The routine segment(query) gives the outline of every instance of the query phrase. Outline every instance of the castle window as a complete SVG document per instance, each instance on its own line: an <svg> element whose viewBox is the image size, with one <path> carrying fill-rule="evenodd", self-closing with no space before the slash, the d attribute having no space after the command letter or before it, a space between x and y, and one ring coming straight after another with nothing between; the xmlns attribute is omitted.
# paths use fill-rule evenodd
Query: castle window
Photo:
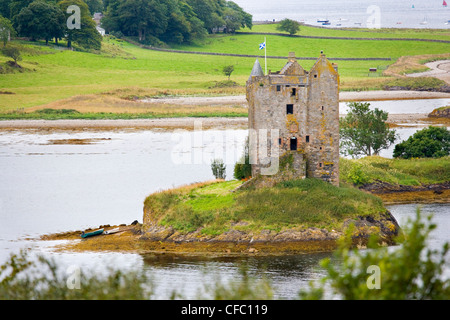
<svg viewBox="0 0 450 320"><path fill-rule="evenodd" d="M295 96L296 94L296 88L292 88L291 92L291 96Z"/></svg>
<svg viewBox="0 0 450 320"><path fill-rule="evenodd" d="M322 106L321 108L322 112L324 110L324 106Z"/></svg>
<svg viewBox="0 0 450 320"><path fill-rule="evenodd" d="M309 143L310 141L310 136L308 135L306 135L306 143Z"/></svg>
<svg viewBox="0 0 450 320"><path fill-rule="evenodd" d="M276 90L277 92L281 91L281 86L279 85L276 86Z"/></svg>
<svg viewBox="0 0 450 320"><path fill-rule="evenodd" d="M297 139L294 137L290 139L290 150L295 151L297 150Z"/></svg>
<svg viewBox="0 0 450 320"><path fill-rule="evenodd" d="M286 114L293 114L293 104L287 104L286 107Z"/></svg>
<svg viewBox="0 0 450 320"><path fill-rule="evenodd" d="M278 140L279 145L283 144L282 143L282 139L280 137Z"/></svg>
<svg viewBox="0 0 450 320"><path fill-rule="evenodd" d="M314 78L317 78L317 74L314 74Z"/></svg>
<svg viewBox="0 0 450 320"><path fill-rule="evenodd" d="M319 163L319 167L322 167L322 163Z"/></svg>

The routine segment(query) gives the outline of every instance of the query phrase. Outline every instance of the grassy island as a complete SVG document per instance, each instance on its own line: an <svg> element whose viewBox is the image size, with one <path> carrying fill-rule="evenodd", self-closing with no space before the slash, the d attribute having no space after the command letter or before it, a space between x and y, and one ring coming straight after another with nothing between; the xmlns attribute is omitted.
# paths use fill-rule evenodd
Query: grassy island
<svg viewBox="0 0 450 320"><path fill-rule="evenodd" d="M450 156L434 159L389 159L373 156L360 159L340 159L340 188L316 179L280 181L267 187L255 187L256 183L246 183L235 180L228 181L218 180L196 183L150 194L144 201L143 224L120 226L121 232L113 235L103 235L79 241L72 241L63 246L62 250L115 251L193 253L210 252L221 254L285 254L312 251L330 251L336 248L337 242L348 230L357 244L364 244L370 235L376 235L387 244L393 243L400 229L395 219L385 207L386 203L407 202L448 202L450 198L450 170ZM42 236L42 240L79 240L81 231L71 231L63 233ZM99 226L108 230L119 226Z"/></svg>
<svg viewBox="0 0 450 320"><path fill-rule="evenodd" d="M254 187L235 189L243 183L239 181L212 181L194 184L152 194L145 200L144 211L143 238L149 240L170 243L194 244L201 247L211 243L215 243L214 250L232 252L236 251L289 252L325 250L331 249L352 224L355 228L353 232L354 239L364 242L372 234L378 234L386 243L392 243L399 230L398 224L383 205L380 198L350 186L337 187L317 179L305 179L278 182L274 187L252 188Z"/></svg>

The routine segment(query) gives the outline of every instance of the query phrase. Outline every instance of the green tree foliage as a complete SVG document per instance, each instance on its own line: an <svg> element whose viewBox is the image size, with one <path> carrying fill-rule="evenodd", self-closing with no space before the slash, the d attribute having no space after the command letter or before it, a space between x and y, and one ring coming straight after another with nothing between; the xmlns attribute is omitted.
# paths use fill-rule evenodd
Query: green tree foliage
<svg viewBox="0 0 450 320"><path fill-rule="evenodd" d="M228 77L228 80L230 80L230 77L232 73L234 70L234 65L226 65L228 66L224 66L222 71L224 75Z"/></svg>
<svg viewBox="0 0 450 320"><path fill-rule="evenodd" d="M288 19L285 19L281 21L277 27L277 30L289 32L288 33L291 35L293 35L297 33L300 29L300 24L296 21Z"/></svg>
<svg viewBox="0 0 450 320"><path fill-rule="evenodd" d="M387 148L394 143L397 138L395 130L390 130L386 121L388 117L388 113L378 109L370 110L370 103L353 102L348 104L349 108L348 114L344 118L340 120L340 141L341 153L353 156L367 155L369 156L373 154L377 155L381 150Z"/></svg>
<svg viewBox="0 0 450 320"><path fill-rule="evenodd" d="M10 10L9 5L11 1L12 0L4 0L0 1L0 16L2 16L8 19L10 19Z"/></svg>
<svg viewBox="0 0 450 320"><path fill-rule="evenodd" d="M135 36L140 41L158 44L158 40L170 43L187 43L195 39L202 39L207 32L211 33L223 26L229 32L233 32L242 27L252 27L252 16L245 11L232 1L216 0L108 0L107 9L101 25L109 32L120 32L127 36Z"/></svg>
<svg viewBox="0 0 450 320"><path fill-rule="evenodd" d="M244 11L240 6L235 3L231 1L227 1L224 9L223 10L223 16L225 24L226 30L229 33L233 33L238 30L242 27L247 27L251 29L252 27L252 16Z"/></svg>
<svg viewBox="0 0 450 320"><path fill-rule="evenodd" d="M211 169L216 179L225 179L226 177L226 166L223 161L222 159L214 159L211 164Z"/></svg>
<svg viewBox="0 0 450 320"><path fill-rule="evenodd" d="M0 15L0 41L3 42L3 46L5 47L8 41L9 37L14 36L15 34L15 30L10 20L6 18L5 18Z"/></svg>
<svg viewBox="0 0 450 320"><path fill-rule="evenodd" d="M88 6L89 10L92 16L95 13L99 12L103 12L104 8L104 5L102 0L84 0L84 1Z"/></svg>
<svg viewBox="0 0 450 320"><path fill-rule="evenodd" d="M395 248L377 247L377 239L372 239L369 244L370 250L364 250L350 249L351 241L350 232L335 253L335 259L337 263L328 258L321 262L322 266L326 269L327 275L317 287L312 286L309 291L300 293L303 298L316 299L324 298L325 287L330 287L334 294L345 300L364 300L368 299L387 300L422 300L426 299L445 300L450 299L450 280L444 276L447 255L449 248L448 243L444 244L441 250L427 248L427 240L432 230L437 226L431 222L431 216L423 217L417 209L416 218L408 221L404 231L404 238L400 246Z"/></svg>
<svg viewBox="0 0 450 320"><path fill-rule="evenodd" d="M17 47L7 46L8 47L3 47L1 50L1 52L4 56L12 58L14 60L14 64L17 66L18 65L17 62L18 61L22 60L21 54L19 49Z"/></svg>
<svg viewBox="0 0 450 320"><path fill-rule="evenodd" d="M207 29L208 33L213 33L214 29L224 26L225 22L223 18L223 9L225 6L225 0L185 0L193 9L199 19L204 23L204 27Z"/></svg>
<svg viewBox="0 0 450 320"><path fill-rule="evenodd" d="M101 45L102 37L96 29L96 25L91 16L87 4L82 0L64 0L58 3L59 6L66 16L64 21L65 27L64 33L65 32L67 40L67 46L72 48L72 42L74 42L82 49L92 49L97 50L101 49ZM79 7L81 12L81 25L80 29L71 29L67 28L66 22L69 17L74 13L71 12L67 13L67 8L72 5L75 5Z"/></svg>
<svg viewBox="0 0 450 320"><path fill-rule="evenodd" d="M436 158L450 155L450 131L445 127L431 127L423 129L414 134L405 141L403 141L395 146L393 156L396 158L404 158L404 159L430 157Z"/></svg>
<svg viewBox="0 0 450 320"><path fill-rule="evenodd" d="M32 40L45 39L47 45L50 39L55 38L56 40L64 35L64 25L66 20L63 13L59 7L52 3L48 3L43 1L37 0L26 7L21 9L19 14L14 18L17 25L17 30L20 35L30 37Z"/></svg>
<svg viewBox="0 0 450 320"><path fill-rule="evenodd" d="M7 17L12 20L14 20L14 17L19 14L22 9L30 5L33 1L34 0L6 0L9 13L9 15L5 15L5 17ZM18 27L16 26L15 26L16 28Z"/></svg>

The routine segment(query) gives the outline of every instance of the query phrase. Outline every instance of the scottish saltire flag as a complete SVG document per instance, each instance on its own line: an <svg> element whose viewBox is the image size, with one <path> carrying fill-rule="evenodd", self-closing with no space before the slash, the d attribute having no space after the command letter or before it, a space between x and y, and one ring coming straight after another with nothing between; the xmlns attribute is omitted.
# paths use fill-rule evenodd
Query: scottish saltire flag
<svg viewBox="0 0 450 320"><path fill-rule="evenodd" d="M266 46L266 42L264 42L260 44L259 47L260 50L264 49Z"/></svg>

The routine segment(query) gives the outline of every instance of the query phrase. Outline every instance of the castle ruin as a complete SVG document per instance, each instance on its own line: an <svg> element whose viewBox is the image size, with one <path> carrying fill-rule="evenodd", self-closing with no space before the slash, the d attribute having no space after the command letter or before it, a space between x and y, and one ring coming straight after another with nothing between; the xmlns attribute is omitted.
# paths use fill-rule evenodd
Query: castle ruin
<svg viewBox="0 0 450 320"><path fill-rule="evenodd" d="M267 170L277 166L279 159L289 156L292 162L293 178L315 177L329 182L335 185L339 185L339 76L336 64L329 62L323 52L309 72L303 69L296 59L295 54L291 52L287 63L281 70L264 75L258 60L256 60L246 86L247 92L250 146L250 161L252 165L252 176L268 174L269 175L277 174L277 170Z"/></svg>

